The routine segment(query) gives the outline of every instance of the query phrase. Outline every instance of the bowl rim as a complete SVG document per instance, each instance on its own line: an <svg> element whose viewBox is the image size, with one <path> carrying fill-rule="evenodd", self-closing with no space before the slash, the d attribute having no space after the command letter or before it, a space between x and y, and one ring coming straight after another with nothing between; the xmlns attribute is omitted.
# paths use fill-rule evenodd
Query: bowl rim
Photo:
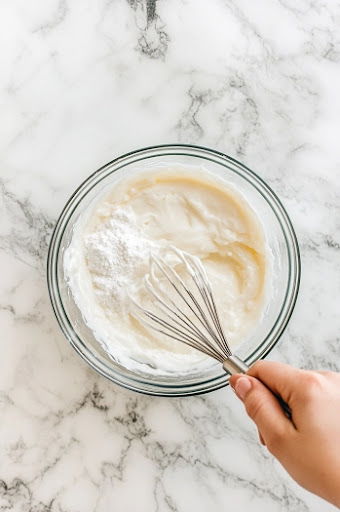
<svg viewBox="0 0 340 512"><path fill-rule="evenodd" d="M142 156L137 161L148 158L174 155L197 156L210 160L235 172L245 179L262 195L273 211L281 227L287 249L289 264L288 278L285 296L279 314L272 327L259 345L247 358L247 363L251 364L257 360L262 359L269 353L278 342L286 327L295 307L300 284L301 272L301 260L298 242L294 228L286 210L278 197L268 184L254 171L234 158L219 151L199 145L183 144L174 143L149 146L134 150L118 156L95 171L82 181L67 200L56 222L51 237L47 257L47 283L49 296L56 319L65 337L80 356L98 373L115 383L123 387L143 394L175 397L202 394L219 389L229 384L229 376L224 372L219 376L202 380L193 384L159 383L139 377L134 376L132 372L116 363L114 369L101 361L86 345L74 330L65 310L59 293L57 265L61 241L69 220L73 213L87 194L106 177L111 174L131 163L129 158ZM266 343L272 334L276 327L276 331L270 342ZM229 167L226 163L230 163L235 167Z"/></svg>

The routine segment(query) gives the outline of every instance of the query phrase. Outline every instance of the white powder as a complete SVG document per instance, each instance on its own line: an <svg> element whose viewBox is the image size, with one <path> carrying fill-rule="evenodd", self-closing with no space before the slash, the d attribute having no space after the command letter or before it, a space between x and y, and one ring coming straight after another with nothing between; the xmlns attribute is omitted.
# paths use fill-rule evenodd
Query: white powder
<svg viewBox="0 0 340 512"><path fill-rule="evenodd" d="M106 308L114 308L117 314L127 314L130 308L130 300L128 295L132 290L141 286L141 280L147 269L151 250L156 251L156 244L145 237L136 223L136 217L130 207L123 209L117 209L113 211L111 216L101 223L95 232L84 236L84 252L87 266L92 275L92 280L95 292L101 305Z"/></svg>

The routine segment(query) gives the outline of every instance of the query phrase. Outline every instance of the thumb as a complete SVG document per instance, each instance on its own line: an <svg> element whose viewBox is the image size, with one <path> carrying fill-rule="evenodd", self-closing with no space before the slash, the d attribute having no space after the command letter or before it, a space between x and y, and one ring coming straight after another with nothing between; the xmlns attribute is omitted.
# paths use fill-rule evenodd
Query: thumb
<svg viewBox="0 0 340 512"><path fill-rule="evenodd" d="M257 379L247 375L235 375L229 380L237 395L243 401L248 415L255 423L264 442L273 454L277 453L285 440L294 432L294 428L291 422L287 419L280 406L277 400L270 390Z"/></svg>

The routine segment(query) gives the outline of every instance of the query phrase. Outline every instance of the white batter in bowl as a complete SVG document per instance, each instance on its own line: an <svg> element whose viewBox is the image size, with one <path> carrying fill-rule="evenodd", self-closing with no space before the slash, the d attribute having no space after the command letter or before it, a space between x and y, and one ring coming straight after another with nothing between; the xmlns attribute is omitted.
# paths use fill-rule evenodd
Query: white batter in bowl
<svg viewBox="0 0 340 512"><path fill-rule="evenodd" d="M144 301L142 278L148 270L148 258L151 250L164 257L170 244L200 257L209 275L227 335L235 353L249 365L266 354L277 341L285 328L294 306L298 290L300 271L299 253L295 234L286 212L273 192L257 175L232 158L209 149L182 145L147 148L125 155L108 164L88 178L71 197L60 216L51 240L48 261L48 283L52 305L63 332L77 351L94 369L114 382L133 390L151 394L174 396L202 393L217 389L228 383L228 377L219 363L177 342L144 329L131 314L128 293L140 303Z"/></svg>
<svg viewBox="0 0 340 512"><path fill-rule="evenodd" d="M159 167L150 172L142 172L134 179L124 179L102 196L76 224L70 246L66 250L64 260L65 272L71 291L87 325L111 357L129 369L167 375L200 372L204 366L214 364L212 360L179 342L145 328L134 316L131 298L140 305L145 305L146 297L143 277L148 273L150 254L168 258L170 245L200 258L207 271L227 338L233 348L247 339L259 321L265 304L265 285L269 278L269 253L261 223L253 209L233 186L201 169L176 165L170 167Z"/></svg>

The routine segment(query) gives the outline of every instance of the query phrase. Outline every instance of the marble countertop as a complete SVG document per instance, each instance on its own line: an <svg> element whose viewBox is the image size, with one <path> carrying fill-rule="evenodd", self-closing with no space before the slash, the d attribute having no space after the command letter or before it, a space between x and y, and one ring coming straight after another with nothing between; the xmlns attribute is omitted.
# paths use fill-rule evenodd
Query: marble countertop
<svg viewBox="0 0 340 512"><path fill-rule="evenodd" d="M0 365L0 509L18 512L197 512L251 509L260 512L329 512L335 508L298 487L257 441L257 432L228 388L207 395L180 399L152 398L121 389L96 374L79 358L61 334L50 307L45 278L47 250L52 228L65 202L77 185L96 169L121 153L148 145L177 142L205 145L232 155L259 173L278 193L293 220L301 246L303 273L298 303L287 330L269 357L303 367L340 370L340 143L340 71L340 3L321 0L113 0L15 0L1 3L0 33L2 53L0 88L1 115L0 158L0 247L1 275L0 300L1 354Z"/></svg>

